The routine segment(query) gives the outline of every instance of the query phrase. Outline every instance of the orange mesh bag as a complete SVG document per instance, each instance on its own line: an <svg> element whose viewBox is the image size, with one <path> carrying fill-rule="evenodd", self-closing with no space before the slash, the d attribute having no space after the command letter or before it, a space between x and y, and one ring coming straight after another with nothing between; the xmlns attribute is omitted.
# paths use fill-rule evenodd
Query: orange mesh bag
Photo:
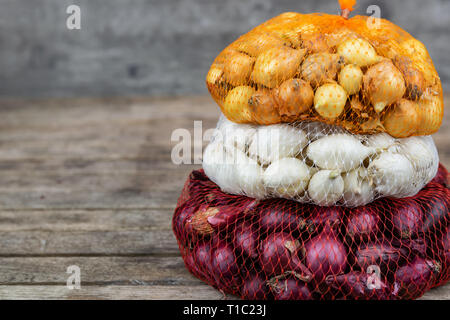
<svg viewBox="0 0 450 320"><path fill-rule="evenodd" d="M264 125L307 120L319 121L340 126L355 134L369 134L385 132L396 138L400 138L418 135L430 135L439 129L443 116L443 99L441 83L432 61L424 45L405 31L387 20L363 16L356 16L348 19L342 16L323 14L304 14L288 12L271 19L243 35L223 50L214 61L207 75L206 84L212 96L228 119L237 123L248 123ZM352 8L344 3L344 15Z"/></svg>
<svg viewBox="0 0 450 320"><path fill-rule="evenodd" d="M173 218L173 227L185 265L192 274L221 291L247 299L307 300L312 299L407 299L418 298L431 288L446 283L450 277L450 244L449 219L450 191L447 184L448 174L444 167L440 166L436 177L415 196L401 199L387 198L379 199L367 205L354 208L336 207L322 207L279 198L262 200L224 193L201 170L192 172L185 185Z"/></svg>

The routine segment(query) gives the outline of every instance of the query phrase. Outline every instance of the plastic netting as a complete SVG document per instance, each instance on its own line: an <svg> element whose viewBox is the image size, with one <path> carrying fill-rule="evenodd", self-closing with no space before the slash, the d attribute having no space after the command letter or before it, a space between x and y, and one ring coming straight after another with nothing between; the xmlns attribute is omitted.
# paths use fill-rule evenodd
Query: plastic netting
<svg viewBox="0 0 450 320"><path fill-rule="evenodd" d="M197 277L223 292L249 299L410 299L419 297L432 287L445 283L450 278L450 235L448 226L449 218L450 192L447 185L448 173L441 165L436 177L415 196L401 199L381 198L367 205L355 208L333 207L321 207L285 199L273 199L259 200L243 196L226 194L200 170L192 172L186 183L177 205L173 219L173 227L186 268Z"/></svg>
<svg viewBox="0 0 450 320"><path fill-rule="evenodd" d="M329 125L319 122L303 122L260 126L256 125L236 124L222 116L210 142L203 155L203 168L208 177L227 193L243 195L259 199L281 197L304 203L313 203L321 206L340 205L348 207L354 207L367 204L377 198L389 196L399 198L414 196L436 175L439 163L438 152L430 135L396 139L385 133L370 135L355 135L338 126Z"/></svg>
<svg viewBox="0 0 450 320"><path fill-rule="evenodd" d="M416 135L429 135L437 131L443 120L443 100L441 82L425 46L401 28L386 20L372 17L358 16L348 19L339 16L323 14L303 14L287 12L266 22L243 35L221 52L212 64L206 79L207 86L212 96L228 119L237 123L272 124L308 120L340 125L355 134L368 134L386 132L394 137L401 138Z"/></svg>

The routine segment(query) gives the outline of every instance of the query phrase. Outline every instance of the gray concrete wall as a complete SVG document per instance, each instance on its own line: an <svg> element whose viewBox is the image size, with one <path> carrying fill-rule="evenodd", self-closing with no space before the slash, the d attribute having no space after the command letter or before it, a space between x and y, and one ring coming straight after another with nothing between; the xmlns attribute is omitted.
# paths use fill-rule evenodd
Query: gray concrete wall
<svg viewBox="0 0 450 320"><path fill-rule="evenodd" d="M285 11L338 13L338 0L0 0L0 96L54 97L61 96L172 95L206 93L204 78L209 66L216 55L229 43L243 33L273 16ZM446 89L450 89L450 0L397 0L393 1L359 0L356 13L364 13L368 5L377 3L381 8L382 17L387 18L400 25L427 45ZM75 31L66 29L66 7L71 4L79 5L82 11L81 30Z"/></svg>

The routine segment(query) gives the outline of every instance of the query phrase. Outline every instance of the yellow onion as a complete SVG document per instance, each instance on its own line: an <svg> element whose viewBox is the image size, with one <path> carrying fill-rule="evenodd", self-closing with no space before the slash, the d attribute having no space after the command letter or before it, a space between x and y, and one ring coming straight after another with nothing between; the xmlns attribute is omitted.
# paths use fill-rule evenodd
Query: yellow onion
<svg viewBox="0 0 450 320"><path fill-rule="evenodd" d="M339 74L339 83L344 89L348 95L352 95L357 93L360 89L362 83L363 73L359 67L355 65L349 64L342 68Z"/></svg>
<svg viewBox="0 0 450 320"><path fill-rule="evenodd" d="M346 103L347 97L347 93L339 84L331 84L326 84L318 88L316 91L314 99L314 107L318 114L325 118L329 119L333 119L338 117L343 111Z"/></svg>
<svg viewBox="0 0 450 320"><path fill-rule="evenodd" d="M275 95L277 100L280 115L288 118L291 117L295 117L309 110L313 103L314 93L309 83L301 79L291 79L282 83L278 89L277 87Z"/></svg>
<svg viewBox="0 0 450 320"><path fill-rule="evenodd" d="M395 65L402 73L404 77L406 85L406 92L409 99L416 100L420 97L425 90L425 80L423 74L416 68L414 66L410 58L403 56L398 56L393 59Z"/></svg>
<svg viewBox="0 0 450 320"><path fill-rule="evenodd" d="M380 59L372 45L367 41L363 39L360 38L356 39L349 39L340 44L337 49L338 54L344 57L346 63L354 64L360 67L363 67L371 65L379 61Z"/></svg>
<svg viewBox="0 0 450 320"><path fill-rule="evenodd" d="M422 94L422 96L418 103L419 103L419 118L420 124L418 128L417 135L430 135L437 132L442 123L444 110L443 102L440 96L433 95L429 93Z"/></svg>
<svg viewBox="0 0 450 320"><path fill-rule="evenodd" d="M252 70L255 60L254 58L242 53L236 51L232 53L230 57L226 61L224 65L224 77L226 81L235 86L243 85L248 83Z"/></svg>
<svg viewBox="0 0 450 320"><path fill-rule="evenodd" d="M311 54L313 55L308 56L302 64L301 68L301 72L302 78L310 83L312 87L316 87L330 80L334 80L343 63L343 59L337 54L324 53Z"/></svg>
<svg viewBox="0 0 450 320"><path fill-rule="evenodd" d="M323 34L311 34L307 33L309 34L304 34L301 36L303 48L307 49L309 53L329 52L330 48Z"/></svg>
<svg viewBox="0 0 450 320"><path fill-rule="evenodd" d="M274 124L282 121L278 112L276 102L274 97L271 91L266 89L256 91L249 100L248 103L249 104L253 120L262 125Z"/></svg>
<svg viewBox="0 0 450 320"><path fill-rule="evenodd" d="M418 104L412 101L404 99L402 99L394 105L392 109L387 111L383 121L383 124L387 132L392 136L398 138L404 138L408 137L412 135L416 132L419 125L419 119Z"/></svg>
<svg viewBox="0 0 450 320"><path fill-rule="evenodd" d="M364 90L365 95L371 102L374 107L374 110L379 113L387 106L402 98L406 91L405 83L401 72L395 67L391 61L386 59L376 64L369 68L363 78Z"/></svg>
<svg viewBox="0 0 450 320"><path fill-rule="evenodd" d="M293 78L296 73L305 54L306 50L302 49L294 49L284 46L279 47L274 47L262 53L257 57L251 77L254 82L270 88L273 88L277 86L287 79Z"/></svg>
<svg viewBox="0 0 450 320"><path fill-rule="evenodd" d="M249 86L239 86L230 91L227 95L223 104L223 111L226 117L230 120L234 122L241 123L246 123L251 121L251 110L249 104L249 100L257 90Z"/></svg>
<svg viewBox="0 0 450 320"><path fill-rule="evenodd" d="M422 58L426 58L428 57L428 53L426 48L423 43L417 40L412 38L407 40L400 43L400 47L404 50L407 55L411 57L415 57L418 56Z"/></svg>
<svg viewBox="0 0 450 320"><path fill-rule="evenodd" d="M268 33L251 33L243 35L239 40L237 40L235 49L241 52L243 52L253 57L257 56L261 53L271 48L275 47L279 47L284 45L289 44L289 42Z"/></svg>

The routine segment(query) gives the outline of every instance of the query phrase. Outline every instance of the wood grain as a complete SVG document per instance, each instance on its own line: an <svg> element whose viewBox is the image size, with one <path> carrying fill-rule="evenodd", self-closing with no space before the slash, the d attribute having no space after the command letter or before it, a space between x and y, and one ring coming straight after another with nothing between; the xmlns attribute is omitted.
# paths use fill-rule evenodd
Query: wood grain
<svg viewBox="0 0 450 320"><path fill-rule="evenodd" d="M184 268L171 227L172 214L185 180L190 172L201 166L192 164L174 165L171 160L171 151L176 142L171 141L171 133L178 128L186 128L193 134L194 121L203 119L203 130L214 127L220 113L209 97L193 97L181 99L68 99L46 100L0 100L0 299L223 299L222 294L194 277ZM442 162L450 168L449 112L446 112L442 129L434 136ZM71 264L81 268L81 290L69 290L65 286L68 275L66 271ZM424 296L429 299L450 299L450 284L432 290ZM204 145L207 141L197 138L196 142Z"/></svg>

